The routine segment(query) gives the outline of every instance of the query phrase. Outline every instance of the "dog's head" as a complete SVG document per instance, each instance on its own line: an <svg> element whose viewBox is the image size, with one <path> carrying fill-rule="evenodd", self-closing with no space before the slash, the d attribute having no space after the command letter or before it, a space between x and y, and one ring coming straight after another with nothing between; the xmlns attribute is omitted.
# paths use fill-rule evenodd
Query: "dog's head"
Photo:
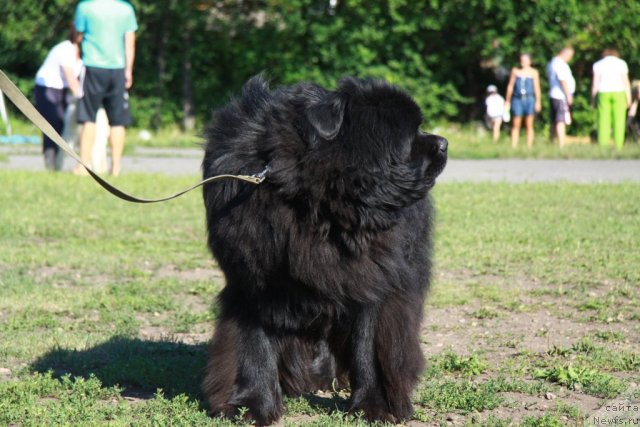
<svg viewBox="0 0 640 427"><path fill-rule="evenodd" d="M305 115L311 128L307 138L311 147L316 147L337 145L347 158L346 164L363 167L371 172L378 172L383 176L395 169L396 175L389 178L399 180L410 180L424 184L428 190L435 184L435 179L443 170L447 160L447 140L440 136L426 133L421 131L422 116L419 108L409 95L384 81L347 78L341 81L336 91L329 92L325 91L312 99L306 110Z"/></svg>
<svg viewBox="0 0 640 427"><path fill-rule="evenodd" d="M342 80L335 91L330 91L313 84L303 83L271 91L262 77L258 76L247 82L240 97L215 113L213 125L207 131L208 139L204 163L205 177L223 173L244 173L261 170L268 165L265 185L255 194L285 203L315 223L328 222L343 230L375 229L379 230L389 228L401 218L404 209L423 199L445 166L447 158L447 141L443 138L420 131L422 116L419 108L409 95L383 81L348 78ZM209 198L221 204L229 201L238 194L232 183L226 185L227 193L219 192Z"/></svg>

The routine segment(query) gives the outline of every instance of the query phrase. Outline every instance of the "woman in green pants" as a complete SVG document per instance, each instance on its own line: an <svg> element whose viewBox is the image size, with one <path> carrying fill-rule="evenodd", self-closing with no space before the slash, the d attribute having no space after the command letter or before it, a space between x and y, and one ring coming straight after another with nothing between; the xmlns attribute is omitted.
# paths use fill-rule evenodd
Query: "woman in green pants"
<svg viewBox="0 0 640 427"><path fill-rule="evenodd" d="M595 103L597 95L597 119L598 141L601 146L609 146L612 126L615 146L620 150L624 144L626 119L626 111L631 102L630 83L628 73L628 67L625 61L620 58L616 49L607 49L602 53L603 58L593 65L592 99Z"/></svg>

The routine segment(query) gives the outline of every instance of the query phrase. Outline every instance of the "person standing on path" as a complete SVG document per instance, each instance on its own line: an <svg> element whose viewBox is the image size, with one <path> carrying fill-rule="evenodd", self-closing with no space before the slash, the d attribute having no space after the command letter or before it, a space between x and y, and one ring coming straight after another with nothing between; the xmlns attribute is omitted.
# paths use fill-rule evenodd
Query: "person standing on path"
<svg viewBox="0 0 640 427"><path fill-rule="evenodd" d="M520 53L520 67L514 67L511 72L506 92L506 109L511 108L512 123L511 136L512 147L516 148L518 144L521 125L523 117L525 122L527 147L531 148L534 140L534 123L535 113L541 112L541 95L539 74L538 70L531 66L531 56L527 53Z"/></svg>
<svg viewBox="0 0 640 427"><path fill-rule="evenodd" d="M68 103L66 90L70 91L73 97L78 98L81 94L80 83L78 79L82 69L82 63L80 51L80 43L83 37L71 26L68 39L54 46L48 54L45 60L36 73L34 91L36 108L58 133L62 133ZM43 133L43 153L46 170L57 171L62 169L64 156L59 147L48 136Z"/></svg>
<svg viewBox="0 0 640 427"><path fill-rule="evenodd" d="M593 76L591 93L592 99L592 104L597 105L597 127L598 143L604 147L609 146L612 126L614 143L617 149L622 149L624 144L627 108L631 105L631 88L627 63L619 57L618 51L614 49L605 49L602 54L602 59L593 64Z"/></svg>
<svg viewBox="0 0 640 427"><path fill-rule="evenodd" d="M560 147L564 147L566 140L566 126L571 124L570 106L573 104L573 95L576 86L574 77L568 64L574 56L574 49L568 46L561 49L557 56L552 59L547 66L547 71L550 87L549 93L551 108L551 115L550 138L552 142L557 136Z"/></svg>
<svg viewBox="0 0 640 427"><path fill-rule="evenodd" d="M80 140L80 157L86 164L90 164L95 132L96 114L101 105L105 108L111 128L109 137L112 155L111 175L118 176L121 170L121 161L125 140L125 127L132 124L127 91L133 84L133 66L135 54L135 32L138 28L133 8L126 0L85 0L78 3L74 23L76 29L84 35L82 46L83 58L86 70L83 88L84 95L78 105L78 123L83 124ZM79 164L73 172L80 175L88 174Z"/></svg>

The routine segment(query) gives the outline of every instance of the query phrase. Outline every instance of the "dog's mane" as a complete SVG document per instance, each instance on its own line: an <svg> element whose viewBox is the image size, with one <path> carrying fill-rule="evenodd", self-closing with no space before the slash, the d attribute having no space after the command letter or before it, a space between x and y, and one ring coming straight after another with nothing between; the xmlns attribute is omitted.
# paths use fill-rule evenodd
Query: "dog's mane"
<svg viewBox="0 0 640 427"><path fill-rule="evenodd" d="M427 182L405 161L410 143L420 122L420 110L405 93L381 81L348 79L341 81L335 93L316 85L304 83L272 91L263 77L257 76L246 83L240 96L214 114L214 124L205 132L209 142L206 146L204 165L209 165L205 177L223 173L248 174L259 172L269 165L270 171L261 191L268 191L276 198L295 207L300 215L305 215L315 224L331 219L332 225L346 231L387 229L397 221L398 211L423 197L427 190ZM345 105L344 122L338 134L330 141L322 140L309 120L306 111L331 96L341 96ZM228 181L211 201L221 206L226 205L246 189L246 184ZM377 124L371 127L362 126L362 122Z"/></svg>

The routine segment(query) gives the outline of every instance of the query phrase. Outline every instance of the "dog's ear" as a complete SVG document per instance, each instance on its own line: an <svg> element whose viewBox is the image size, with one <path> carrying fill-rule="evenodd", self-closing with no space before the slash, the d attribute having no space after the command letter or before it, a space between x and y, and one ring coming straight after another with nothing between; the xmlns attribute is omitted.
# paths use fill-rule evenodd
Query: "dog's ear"
<svg viewBox="0 0 640 427"><path fill-rule="evenodd" d="M334 139L337 135L343 122L346 101L343 95L334 92L329 94L318 102L309 107L306 111L306 116L308 120L322 138L329 140Z"/></svg>

